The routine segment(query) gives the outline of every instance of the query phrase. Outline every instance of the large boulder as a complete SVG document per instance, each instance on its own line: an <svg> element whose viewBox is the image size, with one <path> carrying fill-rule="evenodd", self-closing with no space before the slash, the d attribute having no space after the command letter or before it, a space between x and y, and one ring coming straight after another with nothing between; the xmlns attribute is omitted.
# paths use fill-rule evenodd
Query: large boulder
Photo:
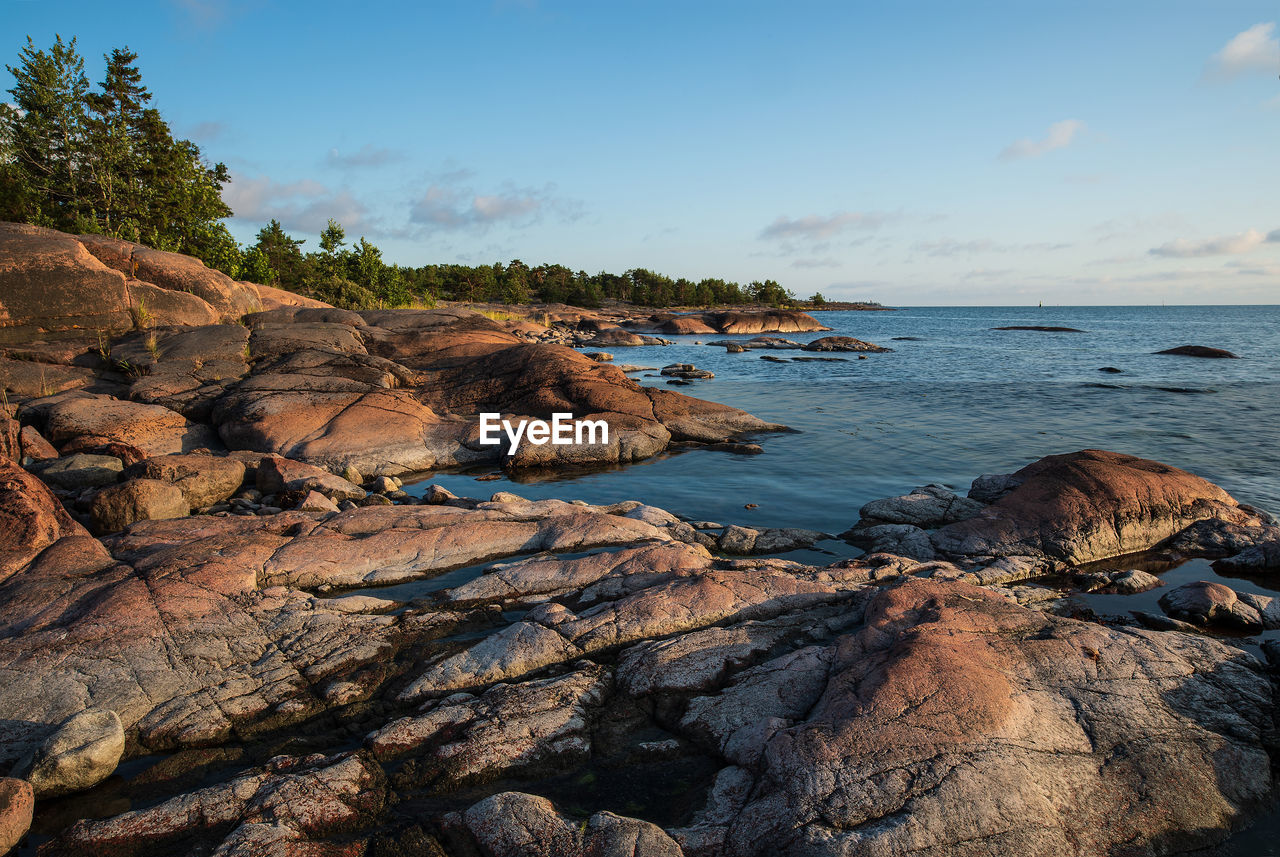
<svg viewBox="0 0 1280 857"><path fill-rule="evenodd" d="M931 536L936 549L952 556L1022 556L1043 557L1078 564L1148 550L1197 521L1213 519L1234 523L1259 524L1260 520L1219 487L1191 473L1149 460L1102 450L1084 450L1076 453L1048 456L1012 474L1011 481L1017 486L973 517L944 526Z"/></svg>
<svg viewBox="0 0 1280 857"><path fill-rule="evenodd" d="M134 322L129 310L130 298L124 275L103 265L73 236L50 229L14 223L0 223L0 343L18 343L42 338L75 335L97 330L120 331L132 329Z"/></svg>
<svg viewBox="0 0 1280 857"><path fill-rule="evenodd" d="M246 314L262 309L257 289L252 284L237 282L221 272L207 267L198 259L183 254L156 250L139 244L99 235L82 235L77 237L87 250L107 266L161 290L197 298L213 309L214 318L196 323L207 324L217 320L233 323Z"/></svg>
<svg viewBox="0 0 1280 857"><path fill-rule="evenodd" d="M1274 723L1271 686L1257 660L1239 649L1193 635L1118 629L1053 617L1014 605L995 592L958 583L911 581L881 592L868 608L864 627L829 649L832 661L806 686L795 669L747 673L696 710L699 722L758 773L749 801L727 830L725 855L844 855L848 854L1087 855L1114 853L1159 853L1203 847L1219 840L1271 792L1273 779L1265 738Z"/></svg>
<svg viewBox="0 0 1280 857"><path fill-rule="evenodd" d="M817 339L804 345L803 350L814 352L862 352L881 353L890 352L894 349L888 348L847 336L830 336Z"/></svg>
<svg viewBox="0 0 1280 857"><path fill-rule="evenodd" d="M255 289L208 268L192 257L159 251L104 236L76 236L27 224L0 223L0 344L52 338L80 337L97 332L110 333L175 324L204 324L233 320L262 306Z"/></svg>
<svg viewBox="0 0 1280 857"><path fill-rule="evenodd" d="M340 472L352 464L366 475L390 475L484 462L500 462L511 467L586 465L637 461L661 451L672 440L722 441L743 433L781 429L736 409L639 386L620 370L562 346L525 343L482 315L460 310L354 312L287 307L249 317L255 358L252 374L235 384L212 407L212 418L227 446L283 455ZM564 445L521 443L514 455L508 455L508 444L481 444L478 416L493 412L511 419L551 419L555 413L569 413L579 420L604 421L609 427L608 441Z"/></svg>
<svg viewBox="0 0 1280 857"><path fill-rule="evenodd" d="M145 478L138 478L102 489L94 496L90 512L93 531L98 534L117 532L140 520L164 520L184 517L190 514L191 508L180 487L167 482Z"/></svg>
<svg viewBox="0 0 1280 857"><path fill-rule="evenodd" d="M806 313L795 310L770 310L759 312L731 311L705 313L702 319L720 333L732 334L786 333L830 330L814 318Z"/></svg>
<svg viewBox="0 0 1280 857"><path fill-rule="evenodd" d="M161 406L102 397L67 398L50 408L47 414L47 434L53 443L60 444L83 435L107 438L134 446L151 456L185 452L195 449L221 446L215 434L206 426L191 423L180 414Z"/></svg>
<svg viewBox="0 0 1280 857"><path fill-rule="evenodd" d="M245 464L235 458L192 454L175 454L150 458L129 467L123 473L125 479L159 480L176 486L189 506L194 509L204 508L227 499L238 491L245 479Z"/></svg>
<svg viewBox="0 0 1280 857"><path fill-rule="evenodd" d="M125 750L125 736L121 721L114 711L101 709L87 709L67 719L41 745L26 776L38 798L53 797L85 790L93 787L113 774Z"/></svg>
<svg viewBox="0 0 1280 857"><path fill-rule="evenodd" d="M278 494L285 491L300 492L316 491L329 498L356 500L364 498L367 494L362 488L332 473L308 464L273 455L262 457L256 469L256 482L258 490L266 494Z"/></svg>

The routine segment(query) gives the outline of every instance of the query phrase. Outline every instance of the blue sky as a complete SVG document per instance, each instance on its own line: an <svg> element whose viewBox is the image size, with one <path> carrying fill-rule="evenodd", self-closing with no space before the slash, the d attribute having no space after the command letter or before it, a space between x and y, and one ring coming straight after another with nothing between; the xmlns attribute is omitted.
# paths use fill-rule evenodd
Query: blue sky
<svg viewBox="0 0 1280 857"><path fill-rule="evenodd" d="M1280 303L1280 8L1273 2L803 2L577 2L502 0L412 4L181 0L119 4L1 0L6 62L14 62L28 34L43 48L58 34L77 37L92 80L101 79L103 53L124 44L139 53L144 79L174 129L231 169L232 233L245 242L272 216L311 246L329 216L379 245L394 262L555 262L590 271L647 267L675 276L775 279L797 292L902 305L1011 304Z"/></svg>

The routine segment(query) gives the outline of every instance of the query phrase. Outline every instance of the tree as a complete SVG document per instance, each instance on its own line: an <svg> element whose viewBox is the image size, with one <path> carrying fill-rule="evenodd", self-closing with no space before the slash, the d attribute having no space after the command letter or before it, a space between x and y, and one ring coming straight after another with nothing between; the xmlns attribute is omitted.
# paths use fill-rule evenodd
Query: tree
<svg viewBox="0 0 1280 857"><path fill-rule="evenodd" d="M23 221L74 231L83 231L87 214L82 193L84 163L88 160L86 97L90 88L82 59L75 50L76 40L65 42L59 34L49 51L37 50L29 36L17 67L6 66L16 83L9 91L14 104L0 106L0 122L4 127L3 135L12 158L7 184L12 183L11 193L30 206Z"/></svg>
<svg viewBox="0 0 1280 857"><path fill-rule="evenodd" d="M139 210L141 193L138 158L141 148L145 106L153 97L141 83L141 74L135 63L139 56L125 47L103 57L107 61L106 74L97 93L89 93L86 98L90 114L89 141L95 156L85 162L93 180L93 202L98 223L107 234L119 234L126 229L137 230L138 223L127 224L122 221Z"/></svg>
<svg viewBox="0 0 1280 857"><path fill-rule="evenodd" d="M14 79L13 105L0 107L0 203L7 217L73 232L101 232L163 249L192 254L214 266L233 273L239 262L240 250L220 221L232 213L220 195L230 176L224 164L205 165L196 145L186 140L175 140L160 112L145 106L151 99L136 65L137 55L125 47L106 56L107 69L99 91L92 93L73 39L65 43L59 35L49 51L37 50L29 37L17 67L7 66Z"/></svg>
<svg viewBox="0 0 1280 857"><path fill-rule="evenodd" d="M261 279L252 279L253 282L289 289L300 288L303 278L304 260L300 248L306 240L292 238L286 233L278 220L273 219L257 233L257 242L247 253L243 264L247 275L251 265L248 255L255 252L261 256L261 260L253 259L252 268Z"/></svg>
<svg viewBox="0 0 1280 857"><path fill-rule="evenodd" d="M826 306L826 299L820 292L816 292L809 300L812 305L816 307Z"/></svg>

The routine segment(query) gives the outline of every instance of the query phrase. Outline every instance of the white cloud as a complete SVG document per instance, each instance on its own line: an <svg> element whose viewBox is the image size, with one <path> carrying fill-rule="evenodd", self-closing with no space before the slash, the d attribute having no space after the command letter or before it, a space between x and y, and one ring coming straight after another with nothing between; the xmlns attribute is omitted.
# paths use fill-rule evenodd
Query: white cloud
<svg viewBox="0 0 1280 857"><path fill-rule="evenodd" d="M1075 138L1086 126L1084 122L1076 119L1068 119L1051 124L1044 139L1036 140L1024 138L1009 145L999 153L998 160L1009 161L1040 156L1050 151L1069 146Z"/></svg>
<svg viewBox="0 0 1280 857"><path fill-rule="evenodd" d="M919 242L912 246L913 251L935 257L946 257L987 253L1032 252L1046 252L1070 248L1072 244L1064 243L1038 242L1019 244L1002 244L989 239L977 239L962 241L944 238L938 240Z"/></svg>
<svg viewBox="0 0 1280 857"><path fill-rule="evenodd" d="M1209 69L1220 76L1232 76L1253 71L1280 72L1280 41L1274 35L1276 26L1275 22L1258 23L1233 37L1210 61Z"/></svg>
<svg viewBox="0 0 1280 857"><path fill-rule="evenodd" d="M1264 243L1280 243L1280 230L1276 230L1266 235L1254 228L1238 235L1221 236L1199 241L1179 238L1149 250L1150 255L1179 258L1190 258L1220 255L1234 255L1246 253L1254 250Z"/></svg>
<svg viewBox="0 0 1280 857"><path fill-rule="evenodd" d="M829 238L848 229L877 229L893 216L883 212L841 212L828 216L810 215L795 219L784 216L780 216L760 233L761 239L785 239L792 238L810 241L816 241Z"/></svg>
<svg viewBox="0 0 1280 857"><path fill-rule="evenodd" d="M232 181L223 189L222 198L232 209L235 219L255 223L265 223L272 219L278 220L286 229L314 233L322 231L331 217L349 230L371 227L367 207L345 189L335 191L318 182L308 179L287 183L278 183L265 176L249 178L232 174Z"/></svg>

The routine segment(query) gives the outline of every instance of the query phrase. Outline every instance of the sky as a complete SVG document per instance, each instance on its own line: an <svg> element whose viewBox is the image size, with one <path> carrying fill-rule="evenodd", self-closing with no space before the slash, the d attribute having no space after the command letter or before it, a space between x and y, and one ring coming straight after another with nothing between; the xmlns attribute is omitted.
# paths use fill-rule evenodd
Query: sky
<svg viewBox="0 0 1280 857"><path fill-rule="evenodd" d="M329 217L343 224L350 241L364 235L396 264L554 262L590 272L644 267L673 276L778 281L798 295L899 305L1280 304L1280 6L1271 1L846 2L465 0L446 2L289 3L267 0L160 0L125 4L0 0L0 46L12 65L29 35L39 48L74 35L94 83L103 76L103 53L125 45L137 52L144 80L174 131L230 169L231 232L245 244L273 217L312 248Z"/></svg>

